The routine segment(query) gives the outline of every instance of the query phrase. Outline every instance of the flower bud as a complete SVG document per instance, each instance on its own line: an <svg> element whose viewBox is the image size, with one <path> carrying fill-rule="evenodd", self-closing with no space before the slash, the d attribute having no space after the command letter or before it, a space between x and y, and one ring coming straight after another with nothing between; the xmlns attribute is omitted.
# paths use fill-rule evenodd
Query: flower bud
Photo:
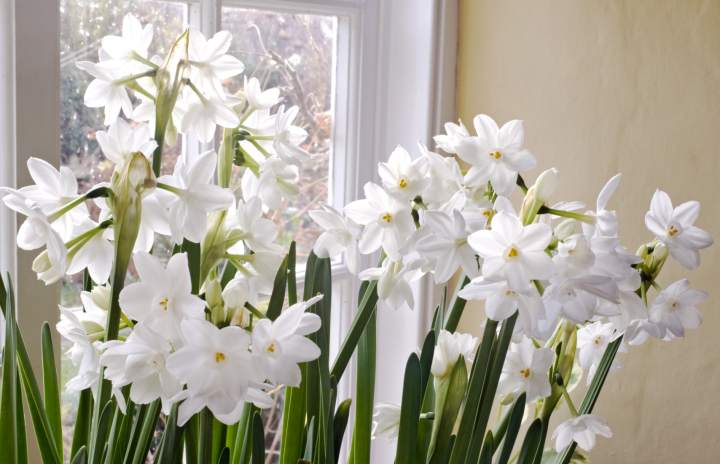
<svg viewBox="0 0 720 464"><path fill-rule="evenodd" d="M33 260L32 266L32 270L37 273L38 279L42 280L46 285L50 285L56 282L64 276L65 266L65 260L64 256L59 257L51 255L47 250L46 249Z"/></svg>
<svg viewBox="0 0 720 464"><path fill-rule="evenodd" d="M534 185L529 188L526 194L521 208L520 215L524 224L529 224L533 222L539 210L549 199L555 192L557 185L558 171L554 168L550 168L539 175Z"/></svg>

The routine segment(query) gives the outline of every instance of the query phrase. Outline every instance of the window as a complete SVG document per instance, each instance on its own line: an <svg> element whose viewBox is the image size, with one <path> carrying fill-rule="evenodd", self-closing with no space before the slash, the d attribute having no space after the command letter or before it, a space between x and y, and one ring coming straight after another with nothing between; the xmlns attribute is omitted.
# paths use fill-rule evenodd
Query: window
<svg viewBox="0 0 720 464"><path fill-rule="evenodd" d="M338 207L362 195L362 184L374 179L376 165L398 142L411 149L418 140L427 144L439 121L454 119L452 88L454 63L453 22L455 2L426 0L112 0L11 0L0 7L2 31L15 31L8 43L7 34L0 36L0 71L14 71L14 83L0 79L2 96L16 94L15 120L0 119L0 133L14 136L18 152L17 159L0 152L5 183L23 185L29 182L24 165L27 157L40 155L57 165L56 153L76 172L83 188L109 176L93 134L102 127L99 113L81 106L86 77L73 67L76 60L95 58L99 37L120 26L123 14L133 11L142 21L156 23L154 45L161 48L189 23L210 35L221 28L230 30L235 37L232 52L246 63L248 72L291 91L286 104L304 104L303 122L311 135L305 146L313 155L313 162L302 168L303 196L280 218L292 224L286 239L297 238L300 252L307 254L317 232L310 222L302 222L304 210L326 201ZM414 313L383 313L378 326L378 353L391 344L403 359L378 358L377 401L398 401L400 384L395 367L404 363L405 353L415 348L428 323L431 305L419 303ZM37 283L29 265L32 256L17 254L18 301L22 312L23 300L46 309L25 313L27 327L36 330L41 320L57 320L57 294ZM358 284L339 262L335 264L333 339L336 343L351 323ZM13 248L7 245L14 225L3 216L2 230L3 250ZM350 370L342 382L339 397L351 396L354 379ZM64 287L63 303L76 303L76 288L70 283ZM432 286L418 287L418 301L433 301ZM183 150L199 150L194 142L186 139L176 147L176 156ZM373 460L386 461L379 445ZM248 30L248 21L256 25Z"/></svg>

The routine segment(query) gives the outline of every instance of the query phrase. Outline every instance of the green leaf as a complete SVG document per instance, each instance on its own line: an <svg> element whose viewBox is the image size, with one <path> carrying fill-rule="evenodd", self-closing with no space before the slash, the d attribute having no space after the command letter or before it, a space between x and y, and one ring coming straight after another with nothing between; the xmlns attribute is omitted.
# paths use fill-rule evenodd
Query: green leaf
<svg viewBox="0 0 720 464"><path fill-rule="evenodd" d="M252 436L252 464L264 464L265 458L265 438L262 420L260 415L257 411L253 416L252 429L253 427Z"/></svg>
<svg viewBox="0 0 720 464"><path fill-rule="evenodd" d="M517 462L519 464L530 464L534 461L536 452L541 439L542 429L542 420L537 417L531 424L526 433Z"/></svg>
<svg viewBox="0 0 720 464"><path fill-rule="evenodd" d="M217 461L218 464L229 464L230 462L230 450L227 446L222 449L222 450Z"/></svg>
<svg viewBox="0 0 720 464"><path fill-rule="evenodd" d="M460 321L461 317L466 305L466 300L465 300L459 296L459 291L467 285L470 281L469 276L464 276L456 289L451 308L446 317L444 327L448 332L455 332Z"/></svg>
<svg viewBox="0 0 720 464"><path fill-rule="evenodd" d="M245 403L241 417L241 418L238 424L237 433L231 457L231 462L234 464L244 464L249 462L251 453L252 441L251 443L252 435L253 419L258 410L252 403Z"/></svg>
<svg viewBox="0 0 720 464"><path fill-rule="evenodd" d="M44 390L44 400L45 410L57 449L57 453L61 458L63 453L62 446L63 440L62 435L61 412L61 407L58 381L52 337L49 325L46 321L42 327L41 345L42 351L43 384Z"/></svg>
<svg viewBox="0 0 720 464"><path fill-rule="evenodd" d="M377 281L363 282L360 292L362 296L349 331L344 340L339 351L332 367L330 375L338 381L340 380L358 344L359 340L371 318L375 314L377 299Z"/></svg>
<svg viewBox="0 0 720 464"><path fill-rule="evenodd" d="M148 406L143 418L142 423L135 446L135 450L132 462L134 464L140 464L144 463L146 458L155 429L160 410L160 400L156 400Z"/></svg>
<svg viewBox="0 0 720 464"><path fill-rule="evenodd" d="M622 341L623 336L621 336L609 344L606 349L596 371L594 376L578 411L581 414L590 414L595 405ZM568 464L572 458L577 444L573 441L563 452L559 454L556 463L561 464Z"/></svg>
<svg viewBox="0 0 720 464"><path fill-rule="evenodd" d="M274 280L273 288L266 312L266 316L273 321L280 315L285 298L285 293L288 277L288 256L286 256L279 267Z"/></svg>
<svg viewBox="0 0 720 464"><path fill-rule="evenodd" d="M5 297L2 302L2 307L6 322L5 342L3 354L2 375L2 390L0 390L0 438L4 444L0 448L0 462L7 463L14 463L18 462L22 453L21 448L25 445L20 442L20 435L18 429L18 418L23 416L23 406L18 407L18 398L19 392L18 383L19 379L16 356L17 335L13 291L8 277L7 284L3 283L2 288Z"/></svg>
<svg viewBox="0 0 720 464"><path fill-rule="evenodd" d="M316 425L315 417L312 417L308 424L306 433L307 437L305 448L303 456L303 460L308 462L312 462L312 458L313 454L315 440L314 440Z"/></svg>
<svg viewBox="0 0 720 464"><path fill-rule="evenodd" d="M482 451L479 457L478 464L491 464L493 452L495 448L493 435L491 431L488 431L483 442Z"/></svg>
<svg viewBox="0 0 720 464"><path fill-rule="evenodd" d="M338 464L343 439L349 418L350 411L352 400L349 398L341 402L336 411L333 423L334 445L334 462Z"/></svg>
<svg viewBox="0 0 720 464"><path fill-rule="evenodd" d="M407 361L405 370L401 406L401 413L397 443L396 464L410 464L418 462L419 458L415 455L417 444L417 434L422 398L423 385L420 361L416 354L412 353Z"/></svg>
<svg viewBox="0 0 720 464"><path fill-rule="evenodd" d="M73 456L71 463L72 464L86 464L87 462L87 449L85 445L82 445Z"/></svg>
<svg viewBox="0 0 720 464"><path fill-rule="evenodd" d="M105 438L109 431L114 412L114 407L111 401L105 404L99 417L98 428L97 430L98 444L105 444ZM90 457L90 462L95 462L97 463L102 462L102 458L105 447L103 446L97 446L94 451L94 455Z"/></svg>
<svg viewBox="0 0 720 464"><path fill-rule="evenodd" d="M314 266L313 287L313 294L322 294L324 298L310 309L320 317L321 323L320 329L309 336L320 349L320 357L316 360L308 363L308 367L313 366L317 377L316 390L312 391L308 387L308 394L314 394L318 405L317 416L318 417L316 439L317 443L315 451L314 463L323 464L334 456L334 446L332 430L332 418L334 406L334 389L332 388L329 371L329 362L332 298L331 262L329 258L318 258Z"/></svg>
<svg viewBox="0 0 720 464"><path fill-rule="evenodd" d="M463 464L468 460L473 463L477 458L477 454L469 455L468 451L475 427L475 423L482 398L482 394L492 353L492 349L496 336L497 321L487 319L481 343L476 353L469 381L465 404L459 424L457 435L457 444L453 448L450 460L450 464ZM495 400L491 397L490 401Z"/></svg>
<svg viewBox="0 0 720 464"><path fill-rule="evenodd" d="M429 331L424 341L421 352L419 361L420 365L420 372L421 374L420 383L422 390L421 396L424 396L427 385L431 377L431 370L432 360L434 353L436 337L434 331Z"/></svg>
<svg viewBox="0 0 720 464"><path fill-rule="evenodd" d="M292 241L289 248L288 257L288 276L287 285L288 301L289 305L297 304L297 290L296 267L296 245L295 241Z"/></svg>
<svg viewBox="0 0 720 464"><path fill-rule="evenodd" d="M226 441L226 436L228 427L217 419L213 418L212 423L212 455L211 462L216 462L220 459L220 454L224 448L224 445Z"/></svg>
<svg viewBox="0 0 720 464"><path fill-rule="evenodd" d="M450 373L437 382L435 405L435 418L433 422L432 434L428 451L428 462L433 464L447 462L451 452L450 441L452 432L463 400L465 396L468 380L467 368L464 358L460 357L456 362Z"/></svg>
<svg viewBox="0 0 720 464"><path fill-rule="evenodd" d="M180 456L181 442L184 429L177 425L177 417L179 404L175 403L172 407L170 414L165 423L165 430L164 430L160 447L156 454L155 459L155 464L167 464L177 462Z"/></svg>
<svg viewBox="0 0 720 464"><path fill-rule="evenodd" d="M79 396L78 406L73 433L71 448L71 456L73 456L73 461L80 450L84 448L84 459L87 460L87 447L89 436L89 430L92 417L93 400L91 390L87 389L81 392Z"/></svg>
<svg viewBox="0 0 720 464"><path fill-rule="evenodd" d="M524 392L517 398L508 414L509 418L502 449L498 459L497 464L507 464L511 456L512 450L514 446L518 432L522 423L523 415L525 407L526 396Z"/></svg>
<svg viewBox="0 0 720 464"><path fill-rule="evenodd" d="M369 317L357 345L357 373L355 394L356 402L355 420L349 462L351 464L364 464L370 462L371 444L371 430L374 400L376 355L376 311L370 311ZM377 297L374 285L375 281L366 286L365 295L369 292ZM373 301L373 309L375 305Z"/></svg>

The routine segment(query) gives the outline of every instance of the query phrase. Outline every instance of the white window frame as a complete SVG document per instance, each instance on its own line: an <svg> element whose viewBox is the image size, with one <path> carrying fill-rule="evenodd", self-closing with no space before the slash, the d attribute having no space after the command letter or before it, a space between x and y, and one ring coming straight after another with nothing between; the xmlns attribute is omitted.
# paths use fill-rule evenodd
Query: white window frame
<svg viewBox="0 0 720 464"><path fill-rule="evenodd" d="M209 35L219 29L222 6L233 6L338 16L337 65L334 76L337 90L334 100L335 128L333 153L343 155L331 161L331 201L337 208L361 196L364 183L371 180L377 181L376 167L399 143L414 153L417 141L431 146L431 135L440 132L442 122L455 119L455 69L457 0L188 0L190 23ZM57 166L59 160L59 0L6 0L0 4L0 185L27 185L30 181L25 165L28 156L39 156ZM415 311L385 311L378 320L378 354L375 401L399 401L402 384L402 370L408 353L417 348L425 334L439 293L427 278L417 285ZM16 253L15 242L15 216L3 208L0 212L0 266L15 276L21 322L29 334L34 334L43 320L54 322L57 318L58 286L45 287L31 272L32 253ZM334 321L333 336L336 341L349 327L356 304L358 281L340 263L333 268L339 310ZM390 462L392 450L376 441L372 462ZM354 376L351 368L341 384L338 398L351 396L354 386ZM28 342L32 358L39 359L39 346ZM372 259L363 259L362 267L373 265Z"/></svg>

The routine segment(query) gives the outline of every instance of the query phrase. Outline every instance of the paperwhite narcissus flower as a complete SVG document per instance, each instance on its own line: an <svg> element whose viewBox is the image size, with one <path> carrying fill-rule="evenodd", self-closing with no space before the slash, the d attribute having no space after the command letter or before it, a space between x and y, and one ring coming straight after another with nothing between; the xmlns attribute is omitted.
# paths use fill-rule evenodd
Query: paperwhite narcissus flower
<svg viewBox="0 0 720 464"><path fill-rule="evenodd" d="M304 312L311 306L321 300L323 296L319 295L306 301L295 304L284 310L276 320L260 319L254 324L252 332L252 352L266 378L275 384L281 384L292 387L300 386L301 379L301 372L298 364L316 359L320 356L320 348L305 336L320 329L321 319L315 314Z"/></svg>
<svg viewBox="0 0 720 464"><path fill-rule="evenodd" d="M447 282L460 267L470 279L478 275L479 265L474 251L467 243L468 231L464 217L459 211L455 210L449 215L439 211L426 211L422 217L423 226L429 233L418 240L416 247L420 254L431 259L433 263L433 271L435 282L440 283Z"/></svg>
<svg viewBox="0 0 720 464"><path fill-rule="evenodd" d="M240 121L237 115L226 102L219 98L215 97L200 96L186 91L185 101L188 105L182 116L180 124L180 133L196 135L201 142L208 143L213 140L217 126L228 128L233 128L237 127Z"/></svg>
<svg viewBox="0 0 720 464"><path fill-rule="evenodd" d="M273 147L277 155L287 163L296 164L309 159L309 154L298 146L306 140L308 134L305 130L298 126L292 125L299 111L298 106L292 106L286 110L281 106L275 115L275 131L273 141Z"/></svg>
<svg viewBox="0 0 720 464"><path fill-rule="evenodd" d="M124 313L132 319L144 323L154 330L172 341L177 341L180 337L180 325L183 320L204 318L204 302L198 296L191 294L191 283L186 253L179 253L172 256L165 267L158 259L147 253L140 252L133 254L133 261L139 277L139 282L133 283L123 288L119 296L120 306Z"/></svg>
<svg viewBox="0 0 720 464"><path fill-rule="evenodd" d="M244 69L243 63L236 58L227 54L231 44L232 36L228 31L218 31L209 40L197 29L191 28L190 32L188 53L190 63L192 67L191 80L207 92L214 92L218 97L224 94L222 87L222 81L242 73Z"/></svg>
<svg viewBox="0 0 720 464"><path fill-rule="evenodd" d="M659 293L650 307L649 316L650 321L660 326L665 337L672 338L683 337L686 329L696 329L702 323L702 317L696 306L705 301L708 296L706 292L690 288L688 279L681 279L671 284Z"/></svg>
<svg viewBox="0 0 720 464"><path fill-rule="evenodd" d="M526 393L526 402L530 403L536 399L550 396L551 388L548 372L554 361L554 354L551 348L535 348L532 341L524 336L520 342L512 344L502 369L500 380L500 390L504 395L511 394L516 396L524 392Z"/></svg>
<svg viewBox="0 0 720 464"><path fill-rule="evenodd" d="M438 148L448 153L456 154L457 150L457 145L464 139L471 136L470 135L467 129L460 120L457 124L449 122L444 124L446 134L436 135L433 138Z"/></svg>
<svg viewBox="0 0 720 464"><path fill-rule="evenodd" d="M421 277L420 262L416 260L405 263L401 260L395 261L387 257L380 267L369 268L359 273L360 280L378 280L377 289L378 299L385 305L391 308L396 309L407 307L413 310L414 304L414 298L412 289L410 284Z"/></svg>
<svg viewBox="0 0 720 464"><path fill-rule="evenodd" d="M81 391L88 388L97 389L99 373L99 354L95 343L88 336L84 327L77 315L82 313L82 308L65 308L60 306L60 320L56 325L57 332L72 344L66 354L77 369L77 374L65 383L65 387L72 391Z"/></svg>
<svg viewBox="0 0 720 464"><path fill-rule="evenodd" d="M94 232L90 238L77 246L71 253L71 258L66 270L67 274L72 275L87 269L93 281L98 284L104 284L108 279L111 273L114 255L114 245L105 237L104 230L99 230ZM78 236L91 230L99 225L87 217L84 220L78 223L74 231L74 236Z"/></svg>
<svg viewBox="0 0 720 464"><path fill-rule="evenodd" d="M283 198L290 199L296 197L299 191L297 184L298 183L299 175L297 166L288 164L276 156L272 156L260 162L259 176L257 176L249 169L243 174L242 183L242 192L244 198L259 197L265 206L271 209L279 209L282 205Z"/></svg>
<svg viewBox="0 0 720 464"><path fill-rule="evenodd" d="M546 254L545 250L552 238L552 231L550 227L544 224L536 223L524 227L518 218L503 212L499 212L493 217L490 230L483 230L475 232L468 237L468 244L484 259L482 269L483 275L490 278L497 277L507 279L513 288L521 288L534 279L546 279L553 273L553 264L551 258Z"/></svg>
<svg viewBox="0 0 720 464"><path fill-rule="evenodd" d="M104 107L104 125L111 125L115 123L121 110L127 118L132 114L133 108L126 88L122 81L127 75L127 69L105 62L96 63L81 61L75 64L80 69L89 73L95 78L87 87L84 96L84 102L87 107L92 108Z"/></svg>
<svg viewBox="0 0 720 464"><path fill-rule="evenodd" d="M450 374L455 364L462 357L466 363L470 364L473 362L475 349L477 345L478 339L469 334L456 332L452 333L442 329L438 338L434 352L431 367L431 372L436 379L443 378Z"/></svg>
<svg viewBox="0 0 720 464"><path fill-rule="evenodd" d="M186 384L187 389L175 399L183 399L178 412L178 424L182 426L190 417L207 406L216 418L229 425L237 422L241 413L236 406L245 400L248 388L260 378L260 373L253 361L250 349L251 337L248 332L238 326L228 326L221 329L203 319L187 319L182 321L181 327L184 345L168 357L166 364L169 371ZM236 411L238 417L229 417Z"/></svg>
<svg viewBox="0 0 720 464"><path fill-rule="evenodd" d="M153 37L153 26L148 24L143 27L139 20L133 14L126 14L123 19L121 36L110 35L103 37L101 42L103 51L114 61L113 65L123 66L127 69L133 69L133 64L142 66L139 62L135 61L135 57L147 58L148 54L148 49Z"/></svg>
<svg viewBox="0 0 720 464"><path fill-rule="evenodd" d="M313 250L316 255L321 258L336 258L343 254L345 263L349 271L353 274L357 272L357 257L358 253L357 246L358 241L362 228L350 219L343 216L340 212L329 206L323 205L323 210L312 210L308 213L313 220L323 231L313 245Z"/></svg>
<svg viewBox="0 0 720 464"><path fill-rule="evenodd" d="M398 436L401 413L400 405L388 403L378 403L375 407L373 417L372 439L383 438L390 439L394 439Z"/></svg>
<svg viewBox="0 0 720 464"><path fill-rule="evenodd" d="M245 202L239 201L236 208L229 211L226 221L226 226L230 231L229 233L235 241L236 239L246 243L253 251L266 250L279 251L279 246L274 242L277 237L278 233L276 225L270 220L262 217L262 201L257 197L253 197ZM240 254L244 252L242 243L239 243L229 248L228 252L234 254Z"/></svg>
<svg viewBox="0 0 720 464"><path fill-rule="evenodd" d="M106 379L111 381L114 388L119 389L130 384L130 399L137 404L148 404L157 399L161 399L163 412L168 415L172 404L170 400L181 391L182 386L175 376L166 369L166 361L173 348L172 344L161 335L143 323L139 323L134 326L131 334L124 342L118 341L113 341L106 343L106 348L100 358L100 362L105 368L104 374Z"/></svg>
<svg viewBox="0 0 720 464"><path fill-rule="evenodd" d="M699 250L710 246L714 242L710 234L694 225L700 213L700 204L696 201L685 202L674 208L670 198L664 191L657 190L651 200L650 208L645 217L645 223L648 229L657 236L657 238L666 244L671 254L680 264L689 269L696 269L700 263Z"/></svg>
<svg viewBox="0 0 720 464"><path fill-rule="evenodd" d="M577 341L578 361L581 367L589 372L586 377L588 385L592 381L595 372L603 356L608 345L622 334L616 332L613 324L597 321L580 328L577 333Z"/></svg>
<svg viewBox="0 0 720 464"><path fill-rule="evenodd" d="M161 200L169 212L168 215L173 241L180 244L183 238L198 243L202 240L206 231L207 221L207 213L229 207L232 203L234 198L230 191L211 183L215 168L217 155L212 151L189 162L182 158L176 163L172 176L163 176L158 179L158 183L170 186L171 193L163 190L156 193L163 196Z"/></svg>
<svg viewBox="0 0 720 464"><path fill-rule="evenodd" d="M606 422L596 415L588 414L584 414L579 416L571 418L559 424L553 433L552 438L555 442L555 450L559 453L561 452L574 441L582 450L589 451L595 446L596 440L596 435L602 436L608 438L612 438L612 432Z"/></svg>
<svg viewBox="0 0 720 464"><path fill-rule="evenodd" d="M456 147L457 155L472 166L468 174L471 185L480 185L490 181L494 189L498 194L507 195L511 193L514 188L518 173L532 169L536 163L534 156L523 147L524 141L524 132L522 121L516 120L510 121L499 128L494 120L486 115L478 115L473 120L477 136L464 138L457 143Z"/></svg>
<svg viewBox="0 0 720 464"><path fill-rule="evenodd" d="M244 89L244 95L249 105L256 110L261 110L268 109L275 105L279 101L280 91L278 88L273 88L262 90L258 79L254 77L249 79L245 78Z"/></svg>
<svg viewBox="0 0 720 464"><path fill-rule="evenodd" d="M132 126L123 119L119 119L109 127L107 131L98 131L96 134L97 141L105 157L114 163L119 167L122 167L127 159L135 152L140 152L149 158L157 146L156 141L151 139L152 135L147 124L140 124Z"/></svg>
<svg viewBox="0 0 720 464"><path fill-rule="evenodd" d="M393 151L387 161L378 165L378 173L382 182L383 186L387 192L401 200L407 201L411 200L420 194L428 184L430 179L426 176L427 170L427 159L423 157L413 160L408 152L399 145Z"/></svg>
<svg viewBox="0 0 720 464"><path fill-rule="evenodd" d="M230 324L245 327L249 324L249 311L244 307L247 302L255 306L258 304L259 297L259 293L258 285L260 278L255 276L247 276L237 272L235 277L228 282L222 292L222 297L226 312L225 316L230 318Z"/></svg>
<svg viewBox="0 0 720 464"><path fill-rule="evenodd" d="M365 226L359 241L359 250L365 254L372 253L382 247L389 257L396 259L399 255L402 247L407 244L415 229L415 225L410 210L409 205L394 198L376 184L369 182L364 185L365 199L354 201L345 206L345 214L351 219L357 223Z"/></svg>

